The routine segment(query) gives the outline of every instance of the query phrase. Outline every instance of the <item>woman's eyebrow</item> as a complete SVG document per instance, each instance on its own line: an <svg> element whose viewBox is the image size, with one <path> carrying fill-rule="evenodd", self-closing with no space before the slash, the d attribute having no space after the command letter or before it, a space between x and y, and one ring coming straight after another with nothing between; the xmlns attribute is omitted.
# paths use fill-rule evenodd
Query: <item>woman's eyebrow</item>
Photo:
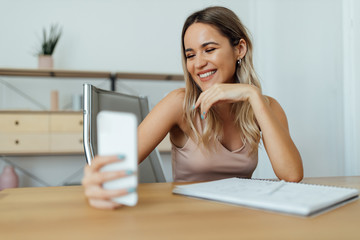
<svg viewBox="0 0 360 240"><path fill-rule="evenodd" d="M208 45L212 44L217 45L221 45L215 42L207 42L205 43L204 43L201 45L202 47L203 48L207 46Z"/></svg>
<svg viewBox="0 0 360 240"><path fill-rule="evenodd" d="M203 48L211 44L217 45L221 45L219 43L215 42L210 41L212 42L206 42L201 45L202 49ZM189 52L194 50L192 48L188 48L184 50L186 51L184 52Z"/></svg>

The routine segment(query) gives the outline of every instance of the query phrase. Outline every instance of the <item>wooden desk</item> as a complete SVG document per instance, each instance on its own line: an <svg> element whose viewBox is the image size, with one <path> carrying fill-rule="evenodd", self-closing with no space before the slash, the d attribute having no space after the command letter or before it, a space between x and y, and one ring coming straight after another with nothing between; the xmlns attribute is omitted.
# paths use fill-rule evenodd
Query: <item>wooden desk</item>
<svg viewBox="0 0 360 240"><path fill-rule="evenodd" d="M0 239L7 239L135 239L207 239L214 239L218 240L227 239L350 239L360 239L360 200L313 218L304 218L284 215L225 204L173 195L171 191L173 187L173 183L156 183L154 184L140 184L139 189L139 204L135 207L126 207L113 211L100 210L92 208L85 201L82 186L10 189L0 192ZM310 178L305 180L306 183L325 184L353 187L360 189L360 177L333 177L329 178Z"/></svg>

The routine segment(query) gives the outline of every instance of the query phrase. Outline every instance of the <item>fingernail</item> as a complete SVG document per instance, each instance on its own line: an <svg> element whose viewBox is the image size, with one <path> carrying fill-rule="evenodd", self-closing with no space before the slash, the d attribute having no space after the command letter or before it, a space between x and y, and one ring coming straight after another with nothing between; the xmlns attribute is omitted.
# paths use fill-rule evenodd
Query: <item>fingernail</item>
<svg viewBox="0 0 360 240"><path fill-rule="evenodd" d="M204 120L204 116L205 115L201 114L201 119Z"/></svg>
<svg viewBox="0 0 360 240"><path fill-rule="evenodd" d="M125 159L125 155L124 154L120 154L116 157L121 160Z"/></svg>
<svg viewBox="0 0 360 240"><path fill-rule="evenodd" d="M130 170L126 170L126 175L133 175L134 173L134 171Z"/></svg>
<svg viewBox="0 0 360 240"><path fill-rule="evenodd" d="M192 109L195 109L195 103L192 107Z"/></svg>
<svg viewBox="0 0 360 240"><path fill-rule="evenodd" d="M137 189L134 187L132 188L127 189L128 194L129 193L133 193L136 192Z"/></svg>

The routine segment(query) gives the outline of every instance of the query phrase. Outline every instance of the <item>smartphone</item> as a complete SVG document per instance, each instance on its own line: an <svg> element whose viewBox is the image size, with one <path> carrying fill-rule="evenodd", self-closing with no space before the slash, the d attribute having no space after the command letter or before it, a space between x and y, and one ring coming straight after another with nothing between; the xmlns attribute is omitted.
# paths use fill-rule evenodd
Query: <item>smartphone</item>
<svg viewBox="0 0 360 240"><path fill-rule="evenodd" d="M138 199L137 191L138 179L137 174L138 170L137 143L137 119L135 115L127 112L123 112L101 111L97 116L97 135L98 155L103 156L115 155L117 156L122 155L125 157L122 162L109 164L103 167L100 171L113 171L124 170L133 172L133 174L120 179L109 181L103 184L104 189L121 189L132 190L126 195L121 197L113 198L112 201L129 206L136 206Z"/></svg>

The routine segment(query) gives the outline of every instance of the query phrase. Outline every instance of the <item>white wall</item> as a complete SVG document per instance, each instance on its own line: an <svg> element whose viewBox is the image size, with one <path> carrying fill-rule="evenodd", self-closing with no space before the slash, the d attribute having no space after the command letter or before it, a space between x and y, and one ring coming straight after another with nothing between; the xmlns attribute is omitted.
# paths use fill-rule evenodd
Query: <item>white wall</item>
<svg viewBox="0 0 360 240"><path fill-rule="evenodd" d="M47 0L0 0L0 67L27 68L37 68L37 59L32 55L38 43L36 34L40 35L42 28L56 22L62 24L64 33L54 54L56 68L65 69L171 73L182 74L180 54L180 34L183 22L188 15L194 11L210 5L224 5L235 11L252 32L255 48L255 64L262 81L264 93L274 97L280 102L287 114L292 136L300 151L303 158L306 176L327 176L360 174L360 155L356 147L360 145L359 86L360 69L353 66L350 84L346 85L346 68L344 62L349 61L356 67L360 62L360 22L360 16L353 14L353 25L351 38L355 42L352 51L357 52L349 56L345 54L347 30L345 31L349 12L344 10L346 4L351 4L354 14L360 11L360 1L352 0L251 0L211 1L189 0L177 1L155 0L151 1L141 0L108 1L92 0L67 0L63 1ZM64 110L71 105L71 94L81 93L81 81L58 79L30 79L0 77L1 80L11 84L34 98L48 107L50 91L56 89L60 91L61 105ZM156 104L165 94L173 89L180 87L182 83L167 83L123 80L118 83L117 90L150 96L152 103ZM41 109L37 105L30 103L0 82L0 109L16 108ZM259 167L254 175L256 177L274 177L265 153L261 150ZM108 89L108 82L99 79L95 84ZM353 89L351 98L346 98L348 89ZM351 110L346 108L348 101L352 105ZM351 155L347 154L351 144ZM349 130L355 129L355 134Z"/></svg>
<svg viewBox="0 0 360 240"><path fill-rule="evenodd" d="M345 169L345 174L350 175L358 175L360 167L360 151L359 147L360 139L360 116L359 112L360 96L359 92L360 88L360 71L359 67L360 61L360 18L358 14L360 7L360 1L352 0L344 0L343 3L343 54L344 58L343 65L344 73L343 71L344 94L344 126L345 158L346 162Z"/></svg>
<svg viewBox="0 0 360 240"><path fill-rule="evenodd" d="M310 1L279 1L257 1L256 8L256 16L257 22L255 30L255 36L257 48L257 61L259 73L263 80L264 92L277 98L287 114L292 136L300 151L304 162L305 176L319 176L342 175L344 171L343 161L344 157L343 122L342 51L342 22L341 1L328 1L324 0Z"/></svg>
<svg viewBox="0 0 360 240"><path fill-rule="evenodd" d="M37 59L31 54L37 49L39 41L36 35L41 36L43 27L47 27L53 23L59 23L63 27L64 33L54 54L56 68L72 69L99 70L142 72L182 73L180 53L180 37L182 25L186 17L194 11L209 5L220 4L231 7L245 19L248 18L249 1L199 1L187 0L177 1L155 0L150 1L142 0L65 0L61 1L55 0L19 0L15 1L9 0L0 0L0 27L1 31L0 46L0 61L0 66L19 67L37 67Z"/></svg>
<svg viewBox="0 0 360 240"><path fill-rule="evenodd" d="M359 112L360 106L360 67L359 69L360 63L360 17L358 13L360 12L360 1L352 0L353 4L352 13L352 17L353 25L352 29L354 33L353 41L354 43L354 57L353 62L354 74L352 78L352 86L351 86L354 90L354 98L352 102L354 107L350 115L354 115L353 119L354 123L354 153L352 157L351 155L352 165L348 164L347 169L351 169L350 175L359 175L360 169L360 110Z"/></svg>

